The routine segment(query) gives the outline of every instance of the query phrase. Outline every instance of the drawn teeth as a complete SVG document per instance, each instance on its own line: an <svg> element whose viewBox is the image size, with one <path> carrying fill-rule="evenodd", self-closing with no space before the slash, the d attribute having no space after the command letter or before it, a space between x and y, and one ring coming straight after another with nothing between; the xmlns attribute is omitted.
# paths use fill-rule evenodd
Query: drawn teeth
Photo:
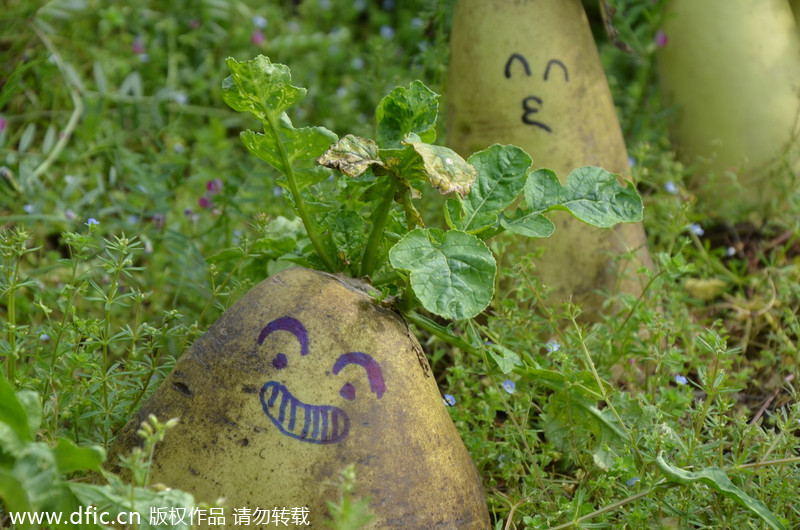
<svg viewBox="0 0 800 530"><path fill-rule="evenodd" d="M304 403L292 395L284 385L274 381L269 381L262 387L260 395L263 410L273 423L283 434L305 442L324 444L337 443L346 437L349 431L349 418L343 410L331 405L313 405Z"/></svg>

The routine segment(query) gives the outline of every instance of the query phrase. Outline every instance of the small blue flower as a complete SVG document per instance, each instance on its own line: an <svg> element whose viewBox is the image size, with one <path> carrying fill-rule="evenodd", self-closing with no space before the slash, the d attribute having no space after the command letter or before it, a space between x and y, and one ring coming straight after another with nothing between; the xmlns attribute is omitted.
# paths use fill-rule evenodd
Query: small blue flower
<svg viewBox="0 0 800 530"><path fill-rule="evenodd" d="M448 394L444 394L444 398L443 400L445 404L446 405L451 407L455 405L456 404L456 400L455 399L452 395Z"/></svg>
<svg viewBox="0 0 800 530"><path fill-rule="evenodd" d="M40 334L39 338L42 342L46 342L50 340L50 336L46 333L41 333L43 334Z"/></svg>
<svg viewBox="0 0 800 530"><path fill-rule="evenodd" d="M731 257L735 255L736 254L736 250L733 246L729 246L728 248L727 246L726 253L727 257Z"/></svg>
<svg viewBox="0 0 800 530"><path fill-rule="evenodd" d="M26 204L23 206L23 210L27 213L30 214L34 212L34 206L30 204Z"/></svg>
<svg viewBox="0 0 800 530"><path fill-rule="evenodd" d="M98 221L94 218L89 218L86 223L88 226L99 225L99 221Z"/></svg>
<svg viewBox="0 0 800 530"><path fill-rule="evenodd" d="M693 223L688 226L688 229L696 235L699 236L703 236L704 232L703 228L698 224L697 223Z"/></svg>
<svg viewBox="0 0 800 530"><path fill-rule="evenodd" d="M262 29L267 27L268 22L266 18L260 15L257 15L253 16L252 21L253 25L257 28Z"/></svg>
<svg viewBox="0 0 800 530"><path fill-rule="evenodd" d="M675 376L675 380L677 384L681 385L685 385L688 383L688 379L684 376L680 374L679 374Z"/></svg>
<svg viewBox="0 0 800 530"><path fill-rule="evenodd" d="M627 480L626 483L627 486L631 487L633 486L640 481L640 477L637 476Z"/></svg>
<svg viewBox="0 0 800 530"><path fill-rule="evenodd" d="M380 29L380 33L383 38L389 40L387 39L391 39L394 37L395 33L394 29L390 26L386 25L382 25Z"/></svg>
<svg viewBox="0 0 800 530"><path fill-rule="evenodd" d="M362 70L367 63L365 62L363 58L359 57L353 57L353 59L350 63L350 67L354 70Z"/></svg>
<svg viewBox="0 0 800 530"><path fill-rule="evenodd" d="M673 195L678 193L678 189L676 185L671 181L667 181L665 184L665 188L668 193L673 194Z"/></svg>
<svg viewBox="0 0 800 530"><path fill-rule="evenodd" d="M498 467L502 469L504 466L504 460L506 459L506 455L502 454L498 456Z"/></svg>
<svg viewBox="0 0 800 530"><path fill-rule="evenodd" d="M628 158L629 167L633 167L636 165L636 161L634 157L630 156Z"/></svg>
<svg viewBox="0 0 800 530"><path fill-rule="evenodd" d="M514 382L508 379L502 383L503 390L504 389L508 394L513 394L515 390L516 386Z"/></svg>
<svg viewBox="0 0 800 530"><path fill-rule="evenodd" d="M548 352L551 353L561 350L561 346L557 341L553 339L546 343L545 346Z"/></svg>

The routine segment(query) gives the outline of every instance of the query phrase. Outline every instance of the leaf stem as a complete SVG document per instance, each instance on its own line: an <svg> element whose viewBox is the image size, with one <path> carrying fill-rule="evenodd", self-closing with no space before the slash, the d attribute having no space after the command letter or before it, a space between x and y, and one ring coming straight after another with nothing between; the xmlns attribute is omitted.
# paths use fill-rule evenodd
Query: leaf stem
<svg viewBox="0 0 800 530"><path fill-rule="evenodd" d="M373 215L373 226L367 242L362 263L361 272L361 276L371 276L375 269L379 244L384 234L385 227L392 204L394 200L397 188L397 179L392 176L390 184L381 202L376 209Z"/></svg>
<svg viewBox="0 0 800 530"><path fill-rule="evenodd" d="M281 140L277 121L269 112L266 113L267 122L275 138L288 183L290 191L293 197L297 212L302 221L308 236L315 250L326 267L331 271L336 271L336 261L329 255L324 246L320 235L308 210L297 183L297 180L293 166L284 144ZM263 107L268 108L267 104L263 101Z"/></svg>
<svg viewBox="0 0 800 530"><path fill-rule="evenodd" d="M414 325L431 333L447 343L460 349L466 353L479 357L483 356L481 350L473 346L461 338L450 333L447 329L428 318L420 314L413 311L408 311L402 315Z"/></svg>

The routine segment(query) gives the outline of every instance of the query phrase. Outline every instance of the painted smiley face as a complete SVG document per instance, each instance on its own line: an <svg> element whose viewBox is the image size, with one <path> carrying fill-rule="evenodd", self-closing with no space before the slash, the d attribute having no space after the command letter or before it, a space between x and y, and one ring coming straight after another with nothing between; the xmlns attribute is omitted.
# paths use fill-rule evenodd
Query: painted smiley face
<svg viewBox="0 0 800 530"><path fill-rule="evenodd" d="M260 398L263 411L282 434L300 441L319 444L331 444L339 442L349 435L350 419L344 410L333 405L316 405L304 403L293 395L284 384L273 380L264 384L260 392ZM355 351L342 354L334 363L331 373L336 376L346 365L355 364L365 369L371 391L380 399L386 390L386 386L380 366L369 354ZM309 354L309 343L308 332L301 322L292 317L285 316L273 320L263 328L258 337L258 344L262 345L265 339L272 333L280 330L290 332L299 340L301 357ZM340 388L339 396L351 401L356 398L356 389L349 381ZM274 369L281 370L288 366L288 359L284 353L278 352L271 362Z"/></svg>

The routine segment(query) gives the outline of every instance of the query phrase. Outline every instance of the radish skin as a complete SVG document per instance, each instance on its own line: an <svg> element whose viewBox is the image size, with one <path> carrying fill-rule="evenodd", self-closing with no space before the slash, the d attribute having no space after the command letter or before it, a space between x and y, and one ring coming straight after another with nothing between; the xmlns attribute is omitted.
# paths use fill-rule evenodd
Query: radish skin
<svg viewBox="0 0 800 530"><path fill-rule="evenodd" d="M672 127L673 140L680 157L688 165L696 166L696 184L714 172L721 180L715 186L697 186L698 198L711 216L737 222L749 216L766 217L781 205L781 200L793 186L792 169L799 169L796 151L784 156L792 143L797 141L800 79L800 34L789 3L785 0L671 0L663 27L669 42L659 51L659 65L663 94L668 104L675 106L676 115ZM733 185L729 175L737 175L738 185ZM795 11L800 3L794 1Z"/></svg>
<svg viewBox="0 0 800 530"><path fill-rule="evenodd" d="M532 156L535 167L546 167L555 171L563 184L570 171L585 164L599 166L618 174L629 174L628 157L612 98L584 10L580 0L537 0L515 1L460 0L454 14L447 100L449 146L464 156L493 143L518 145ZM568 298L582 304L587 318L594 317L605 299L595 290L622 291L638 296L642 289L640 281L632 272L644 264L650 264L641 223L619 225L611 231L588 226L565 214L558 213L550 218L557 227L552 238L540 240L525 239L508 247L501 259L508 264L541 246L545 249L542 258L536 260L536 273L543 282L553 289L553 296L561 301ZM616 265L613 257L627 254L632 248L634 259Z"/></svg>

